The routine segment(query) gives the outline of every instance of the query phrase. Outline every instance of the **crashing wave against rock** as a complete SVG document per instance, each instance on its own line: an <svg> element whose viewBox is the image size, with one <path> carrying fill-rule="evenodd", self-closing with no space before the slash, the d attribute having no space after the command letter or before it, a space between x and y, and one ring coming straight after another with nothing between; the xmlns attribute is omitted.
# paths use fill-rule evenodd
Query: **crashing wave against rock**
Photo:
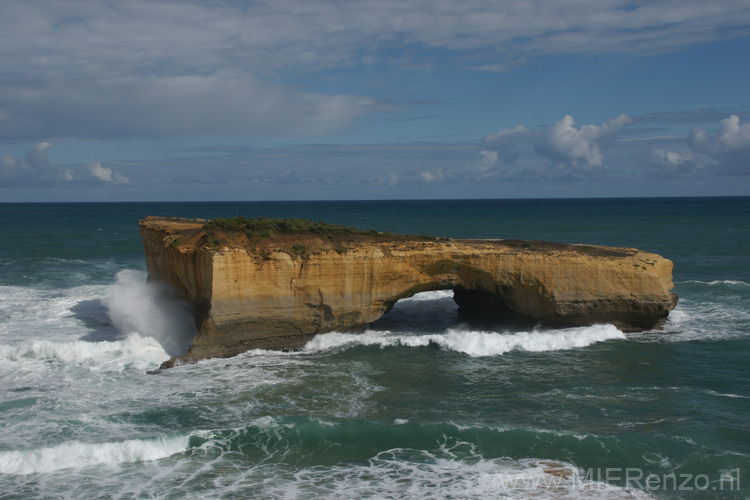
<svg viewBox="0 0 750 500"><path fill-rule="evenodd" d="M659 328L678 301L672 290L672 262L657 255L633 249L514 240L460 240L380 233L296 219L189 219L148 217L140 222L150 280L165 281L191 303L198 331L187 354L164 363L163 367L203 358L232 356L250 349L287 349L300 347L318 333L361 329L387 313L398 300L429 290L453 289L459 313L466 320L530 322L558 326L579 326L610 322L625 332Z"/></svg>

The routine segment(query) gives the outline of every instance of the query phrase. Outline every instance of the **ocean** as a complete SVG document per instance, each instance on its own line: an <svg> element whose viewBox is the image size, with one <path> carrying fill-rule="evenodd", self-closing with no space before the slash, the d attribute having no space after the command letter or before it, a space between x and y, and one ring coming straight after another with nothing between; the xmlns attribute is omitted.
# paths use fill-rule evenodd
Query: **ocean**
<svg viewBox="0 0 750 500"><path fill-rule="evenodd" d="M749 498L750 486L750 198L570 200L507 200L48 204L0 204L0 499L512 499ZM361 333L337 332L316 336L301 352L250 351L232 359L215 359L148 374L171 356L185 351L195 330L186 306L155 283L148 283L137 221L148 215L199 217L298 217L370 229L460 238L509 238L635 247L660 254L674 262L675 291L681 298L663 330L626 335L609 325L562 329L475 330L459 322L450 290L428 292L400 301L390 313Z"/></svg>

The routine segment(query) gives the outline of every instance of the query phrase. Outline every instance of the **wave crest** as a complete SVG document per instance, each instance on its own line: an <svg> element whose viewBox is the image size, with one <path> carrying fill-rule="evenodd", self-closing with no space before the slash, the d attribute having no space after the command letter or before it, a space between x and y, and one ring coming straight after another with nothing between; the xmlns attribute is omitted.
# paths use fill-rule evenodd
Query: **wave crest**
<svg viewBox="0 0 750 500"><path fill-rule="evenodd" d="M750 287L750 283L744 281L738 280L715 280L711 281L693 280L687 280L689 281L677 282L677 284L697 284L713 286L725 285L730 286L739 286Z"/></svg>
<svg viewBox="0 0 750 500"><path fill-rule="evenodd" d="M48 473L64 469L81 468L98 465L114 465L133 462L158 460L185 451L188 447L189 436L178 436L146 440L131 440L119 442L103 443L84 443L76 441L64 443L56 446L32 450L0 452L0 473L15 475L25 475L37 473Z"/></svg>
<svg viewBox="0 0 750 500"><path fill-rule="evenodd" d="M365 346L378 345L382 347L396 346L423 347L435 345L474 357L502 355L510 351L519 350L534 352L554 351L585 347L595 343L613 339L626 339L625 335L613 325L595 325L588 327L580 327L557 330L504 333L451 329L444 334L416 335L394 335L387 331L375 331L369 330L361 334L331 333L318 335L305 346L306 351L319 351L348 346L360 345Z"/></svg>

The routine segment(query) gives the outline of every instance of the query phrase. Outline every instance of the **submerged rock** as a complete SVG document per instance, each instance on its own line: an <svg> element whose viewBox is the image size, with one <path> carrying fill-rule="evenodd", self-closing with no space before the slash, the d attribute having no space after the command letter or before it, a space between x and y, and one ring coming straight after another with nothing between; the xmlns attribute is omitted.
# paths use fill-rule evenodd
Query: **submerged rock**
<svg viewBox="0 0 750 500"><path fill-rule="evenodd" d="M296 349L318 333L361 329L381 317L399 300L429 290L452 289L462 318L494 321L523 321L560 326L577 326L610 322L625 332L659 328L678 301L672 290L672 262L658 255L634 249L515 240L458 240L380 233L300 220L257 219L226 219L208 220L148 217L140 222L149 280L165 281L191 303L198 331L187 355L167 361L163 366L210 357L230 357L250 349Z"/></svg>

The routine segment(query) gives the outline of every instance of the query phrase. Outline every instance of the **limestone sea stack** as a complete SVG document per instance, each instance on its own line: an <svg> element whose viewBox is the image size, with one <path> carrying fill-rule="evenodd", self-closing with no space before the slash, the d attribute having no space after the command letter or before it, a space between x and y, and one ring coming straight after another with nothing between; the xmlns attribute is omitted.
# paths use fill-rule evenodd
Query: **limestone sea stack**
<svg viewBox="0 0 750 500"><path fill-rule="evenodd" d="M678 301L672 292L672 262L658 255L628 248L513 240L457 240L366 231L297 219L187 219L150 216L140 222L149 279L166 282L191 303L198 332L187 355L165 362L163 366L212 357L229 357L253 348L284 349L300 347L318 333L363 329L389 311L397 301L423 291L453 289L459 315L468 320L523 321L552 326L577 326L608 322L627 332L659 328Z"/></svg>

